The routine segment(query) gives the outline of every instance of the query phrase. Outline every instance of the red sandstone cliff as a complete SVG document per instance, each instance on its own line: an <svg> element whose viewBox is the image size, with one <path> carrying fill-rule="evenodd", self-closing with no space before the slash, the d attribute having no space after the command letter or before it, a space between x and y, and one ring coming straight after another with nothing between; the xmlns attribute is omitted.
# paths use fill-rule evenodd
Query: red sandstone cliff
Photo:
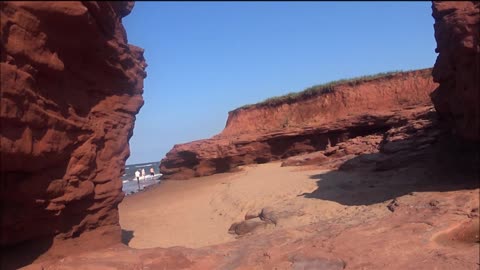
<svg viewBox="0 0 480 270"><path fill-rule="evenodd" d="M300 95L296 100L286 100L273 105L264 103L238 109L230 112L225 129L218 135L212 138L174 146L162 161L159 169L166 179L185 179L229 171L240 165L255 163L262 163L304 153L322 150L353 137L386 131L393 126L401 124L416 114L408 109L431 105L429 95L438 85L432 81L431 69L421 70L392 74L381 77L338 84L328 91L304 97Z"/></svg>
<svg viewBox="0 0 480 270"><path fill-rule="evenodd" d="M436 52L439 52L433 71L434 80L440 84L437 90L433 93L432 98L439 116L450 124L454 133L467 140L480 141L480 1L464 1L462 2L433 2L432 8L435 21L434 27L437 44Z"/></svg>
<svg viewBox="0 0 480 270"><path fill-rule="evenodd" d="M135 117L143 103L142 97L146 63L143 57L143 50L128 43L122 20L133 9L133 2L1 2L1 60L1 112L0 116L1 130L1 188L1 247L44 242L46 246L65 238L86 239L76 250L102 246L121 241L117 207L123 197L121 177L125 161L129 155L128 141L132 134Z"/></svg>
<svg viewBox="0 0 480 270"><path fill-rule="evenodd" d="M2 245L62 232L64 236L76 236L81 224L87 229L103 224L97 232L98 241L108 242L112 238L101 233L116 230L115 204L120 198L117 163L122 163L127 154L125 148L135 114L141 105L141 86L144 64L140 51L126 45L119 17L127 15L132 5L118 4L86 3L87 9L76 3L1 3L1 123L1 165ZM346 172L328 172L319 184L331 182L329 186L323 186L327 193L334 189L344 198L372 200L371 189L381 187L392 201L387 205L392 214L367 220L354 216L345 220L326 220L300 228L247 237L228 243L194 250L180 247L136 250L123 246L82 254L78 252L89 241L82 241L69 257L33 265L30 269L247 269L262 267L266 269L359 269L363 268L378 269L475 269L478 265L478 172L471 172L479 162L460 153L430 146L431 142L423 137L438 136L435 125L430 125L430 117L423 117L386 133L386 142L395 144L392 158L386 159L388 164L402 167L383 175L369 170L379 166L369 155L356 158L365 174L354 172L360 179ZM354 115L354 119L366 121L376 119L374 123L400 123L395 110L408 108L391 102L392 109L387 114L390 122L375 116ZM434 3L434 10L442 5L450 5L440 14L461 14L463 4L472 7L470 3ZM468 84L472 78L458 75L454 85ZM438 38L448 40L450 33L436 29ZM311 194L322 198L321 186ZM438 60L435 67L438 73L444 72ZM340 179L327 178L332 174L342 173ZM68 34L71 41L55 38ZM460 29L464 20L460 15L457 22ZM464 65L465 74L473 73ZM279 125L274 123L270 129L276 129ZM4 238L10 232L14 237ZM461 88L448 88L450 92ZM439 84L451 82L450 78Z"/></svg>
<svg viewBox="0 0 480 270"><path fill-rule="evenodd" d="M244 109L240 108L229 113L225 129L221 132L220 136L225 137L246 134L262 133L292 128L311 126L319 126L354 116L370 114L374 111L387 111L412 106L429 104L428 95L435 85L431 78L431 69L422 70L386 75L375 79L355 82L338 84L330 93L304 97L299 97L294 100L282 102L273 106L266 104L251 105Z"/></svg>

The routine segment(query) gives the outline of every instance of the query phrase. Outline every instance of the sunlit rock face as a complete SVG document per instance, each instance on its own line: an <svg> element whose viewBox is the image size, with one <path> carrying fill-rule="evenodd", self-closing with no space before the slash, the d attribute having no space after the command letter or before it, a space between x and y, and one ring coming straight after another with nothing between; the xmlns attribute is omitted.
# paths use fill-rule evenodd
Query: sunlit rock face
<svg viewBox="0 0 480 270"><path fill-rule="evenodd" d="M124 164L129 155L128 141L132 134L135 117L143 103L142 96L146 65L142 49L128 44L121 18L131 13L133 2L53 2L1 2L1 112L0 116L1 162L1 247L8 247L31 242L60 242L64 239L89 237L90 241L83 241L79 247L87 248L121 241L117 207L123 198L121 176Z"/></svg>
<svg viewBox="0 0 480 270"><path fill-rule="evenodd" d="M415 117L414 109L432 105L429 94L439 85L432 81L431 68L406 72L402 72L371 79L348 82L337 85L332 89L319 94L291 99L273 104L265 103L237 109L229 113L225 129L219 134L210 139L196 141L184 144L175 145L161 162L160 169L164 179L185 179L231 171L241 165L274 161L301 154L324 150L352 138L383 132L393 127L401 125Z"/></svg>
<svg viewBox="0 0 480 270"><path fill-rule="evenodd" d="M309 177L318 186L303 193L293 193L295 197L304 196L313 203L327 203L326 207L338 206L336 213L314 209L318 222L291 228L281 227L285 220L302 221L305 204L292 213L291 198L283 197L275 209L263 204L261 211L245 212L243 226L232 226L236 235L246 233L232 242L194 249L184 247L133 249L123 245L81 252L82 249L119 242L117 205L123 196L120 190L120 168L128 154L128 138L131 134L134 116L142 105L141 93L145 64L140 50L127 44L119 18L128 14L132 7L130 3L1 3L1 148L1 204L2 256L17 244L56 236L55 241L63 244L55 257L30 265L27 269L329 269L478 269L478 249L479 209L477 159L450 147L450 136L436 125L438 120L427 95L438 86L432 81L429 70L410 73L417 79L393 77L381 82L362 83L363 89L337 89L336 94L321 96L316 100L259 108L230 114L226 130L212 139L176 146L164 164L166 169L181 168L169 176L184 177L220 172L230 169L233 161L261 163L273 159L321 149L292 162L313 161L317 164L328 159L342 159L338 170L327 170ZM258 222L268 223L276 229L267 233L256 233ZM237 200L228 200L243 212L252 202L242 205ZM263 111L279 117L255 121ZM275 194L275 184L266 188ZM224 200L224 194L209 191ZM341 158L349 155L356 156L346 161ZM0 257L0 268L4 266Z"/></svg>
<svg viewBox="0 0 480 270"><path fill-rule="evenodd" d="M437 46L436 51L438 55L433 71L434 80L440 84L438 88L431 96L439 116L449 124L453 132L462 138L471 141L480 141L480 42L480 1L460 1L458 2L433 2L432 8L435 21L434 27Z"/></svg>

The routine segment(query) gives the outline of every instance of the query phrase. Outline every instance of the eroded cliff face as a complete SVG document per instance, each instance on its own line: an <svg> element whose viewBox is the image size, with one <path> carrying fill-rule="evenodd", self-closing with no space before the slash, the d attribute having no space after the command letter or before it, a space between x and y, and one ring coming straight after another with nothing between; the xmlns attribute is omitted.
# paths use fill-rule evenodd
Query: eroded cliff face
<svg viewBox="0 0 480 270"><path fill-rule="evenodd" d="M316 175L318 188L303 195L308 198L335 202L340 206L357 208L359 215L349 215L346 219L324 218L319 222L296 228L279 230L266 234L250 234L229 243L195 249L176 247L168 248L132 249L123 245L84 253L77 252L91 242L83 241L65 258L39 262L27 269L254 269L363 269L475 269L479 266L478 223L478 155L474 158L451 147L452 138L438 128L434 111L428 110L428 99L401 104L393 102L385 111L369 110L350 115L346 110L340 121L312 127L276 130L283 121L273 121L265 129L273 132L243 134L233 125L229 136L178 146L169 154L180 162L190 159L198 164L201 151L224 157L235 153L237 145L243 145L246 152L263 145L269 150L268 138L293 138L316 130L323 137L346 139L330 132L336 128L347 134L360 130L359 136L336 144L334 152L349 151L374 154L360 155L341 164L340 169ZM1 48L2 103L1 110L1 177L2 233L7 232L18 238L2 236L2 246L61 232L60 236L86 235L83 230L99 225L96 242L108 242L117 227L115 204L121 198L116 164L129 155L124 147L131 132L132 121L142 102L140 95L144 64L141 52L109 34L113 31L116 37L125 37L119 20L131 10L131 4L86 3L86 9L75 3L2 3ZM78 33L65 32L74 40L55 40L64 27ZM368 216L370 205L372 209L388 208L389 214ZM274 209L280 213L292 206L284 199L285 206ZM261 126L250 125L250 130L262 130ZM381 131L373 134L366 127ZM285 218L278 214L278 225ZM454 6L445 13L457 12ZM437 86L430 82L429 91ZM76 35L90 38L78 40ZM226 168L217 160L218 168ZM358 95L359 102L367 97ZM84 52L80 56L72 52Z"/></svg>
<svg viewBox="0 0 480 270"><path fill-rule="evenodd" d="M432 8L435 21L434 27L437 44L436 52L439 53L433 71L434 80L440 84L438 88L431 96L439 116L449 123L454 133L465 139L480 142L480 25L480 1L464 1L462 2L433 2Z"/></svg>
<svg viewBox="0 0 480 270"><path fill-rule="evenodd" d="M84 241L76 248L85 249L120 241L120 231L117 206L123 197L121 177L125 161L129 155L128 141L132 134L135 117L143 103L142 97L146 66L142 49L128 44L122 20L133 8L133 2L53 2L1 2L1 9L1 132L1 228L1 247L9 247L30 242L53 241L69 238L81 238L95 228L94 235L90 235L90 241Z"/></svg>
<svg viewBox="0 0 480 270"><path fill-rule="evenodd" d="M431 76L431 69L426 69L387 75L381 78L353 83L347 83L336 86L333 92L290 103L286 102L277 106L260 105L253 105L246 109L237 109L229 113L225 129L221 132L220 136L225 137L245 134L262 133L281 130L287 128L292 128L310 126L318 126L354 116L364 115L374 111L388 111L413 106L429 104L428 96L434 86Z"/></svg>
<svg viewBox="0 0 480 270"><path fill-rule="evenodd" d="M212 138L174 146L162 161L160 167L164 179L185 179L229 171L241 165L267 162L286 158L292 156L326 149L351 138L384 132L392 127L403 124L418 114L418 108L424 108L431 105L429 94L438 86L431 78L431 69L399 73L369 80L337 85L332 91L296 101L273 106L265 105L252 106L246 109L240 109L230 112L226 127L220 134Z"/></svg>

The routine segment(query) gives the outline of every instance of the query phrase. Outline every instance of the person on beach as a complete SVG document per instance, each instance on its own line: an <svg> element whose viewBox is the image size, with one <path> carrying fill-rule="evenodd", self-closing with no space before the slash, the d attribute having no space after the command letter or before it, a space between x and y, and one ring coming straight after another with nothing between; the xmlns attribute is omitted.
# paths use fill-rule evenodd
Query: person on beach
<svg viewBox="0 0 480 270"><path fill-rule="evenodd" d="M146 177L146 173L144 168L142 168L141 173L143 179L146 180L145 175Z"/></svg>
<svg viewBox="0 0 480 270"><path fill-rule="evenodd" d="M150 174L152 178L154 177L155 173L154 169L152 166L150 169Z"/></svg>
<svg viewBox="0 0 480 270"><path fill-rule="evenodd" d="M135 176L137 180L138 188L140 191L140 186L139 182L140 178L140 171L137 169L135 172Z"/></svg>

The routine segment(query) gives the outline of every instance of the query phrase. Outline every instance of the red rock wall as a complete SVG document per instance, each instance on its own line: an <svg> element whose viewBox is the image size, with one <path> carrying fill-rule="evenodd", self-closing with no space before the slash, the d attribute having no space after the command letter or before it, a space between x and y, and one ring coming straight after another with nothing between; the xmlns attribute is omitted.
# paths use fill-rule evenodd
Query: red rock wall
<svg viewBox="0 0 480 270"><path fill-rule="evenodd" d="M388 76L360 83L354 86L347 84L336 86L333 92L290 103L286 103L273 106L258 106L230 112L226 127L220 134L210 139L175 145L161 162L160 169L164 179L185 179L229 171L241 165L277 160L300 154L323 150L330 146L354 137L383 132L414 117L416 112L409 109L431 105L429 94L438 86L431 78L431 68Z"/></svg>
<svg viewBox="0 0 480 270"><path fill-rule="evenodd" d="M435 38L437 42L436 52L439 53L433 71L434 80L440 84L432 96L435 107L441 118L450 124L454 133L458 134L462 138L472 141L480 141L480 24L480 1L438 2L434 1L432 7L434 20Z"/></svg>
<svg viewBox="0 0 480 270"><path fill-rule="evenodd" d="M429 95L435 84L431 77L431 69L425 69L391 75L365 82L353 86L347 83L336 86L334 92L324 95L319 95L305 100L301 100L291 103L284 103L277 106L253 106L247 109L238 109L229 113L226 126L220 135L225 136L232 136L251 133L263 133L293 127L318 126L327 123L366 113L370 111L388 111L398 108L429 104Z"/></svg>
<svg viewBox="0 0 480 270"><path fill-rule="evenodd" d="M53 2L1 2L1 115L1 194L1 246L5 247L24 242L51 239L75 238L94 229L102 234L102 238L95 241L83 242L82 247L121 241L117 207L123 197L121 177L124 164L129 155L128 141L132 134L135 117L143 103L142 97L146 66L142 49L128 44L121 18L131 13L133 2Z"/></svg>

